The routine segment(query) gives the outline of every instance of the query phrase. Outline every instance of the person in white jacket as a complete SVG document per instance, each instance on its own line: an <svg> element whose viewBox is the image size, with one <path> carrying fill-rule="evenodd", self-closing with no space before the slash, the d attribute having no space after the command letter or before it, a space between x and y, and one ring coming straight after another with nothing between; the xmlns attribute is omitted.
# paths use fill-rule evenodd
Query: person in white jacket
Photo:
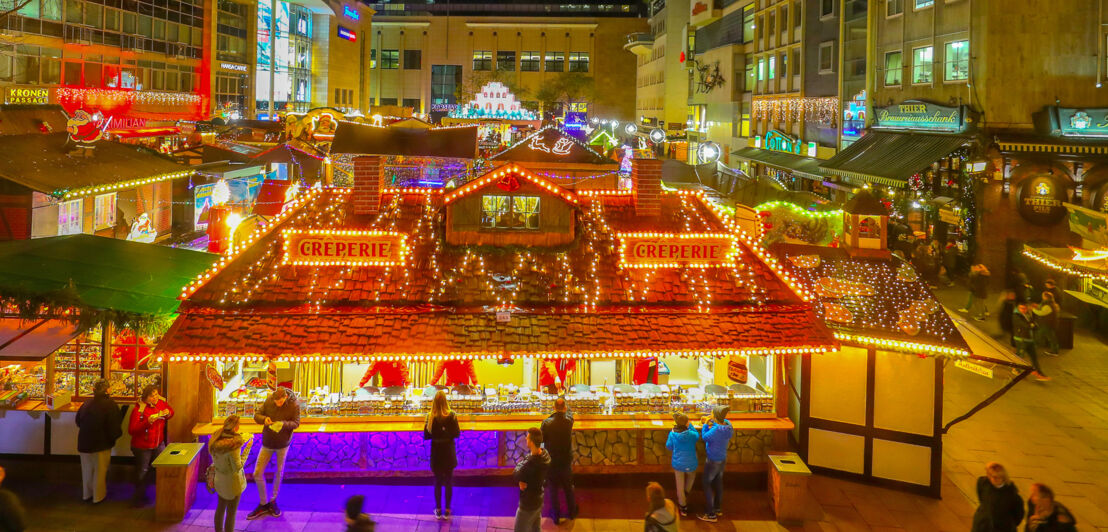
<svg viewBox="0 0 1108 532"><path fill-rule="evenodd" d="M222 430L213 436L209 444L209 452L211 456L214 475L214 487L218 497L218 502L215 514L215 532L234 532L236 514L240 499L246 487L246 482L243 467L251 450L252 438L246 439L239 433L239 415L231 415L225 421Z"/></svg>

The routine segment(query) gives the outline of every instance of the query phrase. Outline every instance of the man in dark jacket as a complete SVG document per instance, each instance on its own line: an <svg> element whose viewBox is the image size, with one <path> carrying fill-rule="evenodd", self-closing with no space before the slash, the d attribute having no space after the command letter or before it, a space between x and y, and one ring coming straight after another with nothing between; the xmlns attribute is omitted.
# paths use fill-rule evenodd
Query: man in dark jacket
<svg viewBox="0 0 1108 532"><path fill-rule="evenodd" d="M83 500L96 504L102 502L106 495L106 477L112 449L122 433L122 415L118 406L108 395L109 382L101 378L93 384L93 398L82 405L76 415L76 423L78 427L78 449L82 470Z"/></svg>
<svg viewBox="0 0 1108 532"><path fill-rule="evenodd" d="M975 512L972 523L972 532L1016 532L1024 514L1023 503L1016 486L1009 481L1005 468L999 463L993 462L986 465L986 475L978 478L976 490L979 501L979 506Z"/></svg>
<svg viewBox="0 0 1108 532"><path fill-rule="evenodd" d="M267 515L279 517L282 513L275 502L279 492L287 453L293 431L297 429L300 423L300 411L297 399L291 390L279 387L266 399L261 409L255 412L254 418L255 422L264 426L262 433L262 447L259 451L254 472L254 480L257 486L259 495L259 505L246 517L251 520ZM276 456L277 468L274 474L274 484L272 496L268 496L265 477L265 470L273 456Z"/></svg>
<svg viewBox="0 0 1108 532"><path fill-rule="evenodd" d="M554 403L554 413L542 422L541 429L545 449L550 454L550 465L548 474L551 496L552 518L554 523L558 524L560 517L558 495L560 490L565 492L567 517L571 520L575 520L578 512L574 494L572 464L573 460L572 447L572 430L574 421L572 415L567 413L567 407L565 397L558 397Z"/></svg>
<svg viewBox="0 0 1108 532"><path fill-rule="evenodd" d="M1017 350L1017 354L1023 356L1029 360L1034 370L1031 375L1040 381L1047 381L1052 380L1042 372L1034 339L1033 329L1035 325L1032 314L1026 301L1017 303L1016 308L1012 315L1012 341Z"/></svg>
<svg viewBox="0 0 1108 532"><path fill-rule="evenodd" d="M25 512L17 496L9 490L0 487L0 532L24 532L26 529L26 519ZM5 477L5 470L0 466L0 485L1 487Z"/></svg>
<svg viewBox="0 0 1108 532"><path fill-rule="evenodd" d="M514 525L514 532L541 532L541 510L543 502L543 486L550 462L550 457L547 451L542 448L543 438L542 431L538 428L533 427L528 429L526 438L529 454L518 462L514 470L513 477L519 484L520 498Z"/></svg>

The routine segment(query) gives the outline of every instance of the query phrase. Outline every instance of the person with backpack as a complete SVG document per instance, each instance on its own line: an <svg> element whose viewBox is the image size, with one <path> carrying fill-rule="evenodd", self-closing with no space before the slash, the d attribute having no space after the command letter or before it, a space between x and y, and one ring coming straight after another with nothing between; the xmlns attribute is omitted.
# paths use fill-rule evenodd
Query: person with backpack
<svg viewBox="0 0 1108 532"><path fill-rule="evenodd" d="M679 519L676 506L672 500L665 498L664 488L656 482L649 482L646 487L646 495L648 506L648 512L644 520L644 532L679 532Z"/></svg>
<svg viewBox="0 0 1108 532"><path fill-rule="evenodd" d="M687 500L693 486L698 466L697 443L700 439L700 434L696 429L688 426L688 417L682 413L674 413L675 425L667 437L666 448L672 452L671 464L675 474L678 505L681 516L688 516Z"/></svg>
<svg viewBox="0 0 1108 532"><path fill-rule="evenodd" d="M455 440L461 435L456 415L450 410L445 392L440 389L433 398L431 410L427 415L424 426L424 440L431 440L430 453L430 465L435 479L434 492L436 505L434 512L436 519L442 520L449 519L451 515L452 483L453 472L457 465ZM445 495L445 506L443 502L443 495Z"/></svg>
<svg viewBox="0 0 1108 532"><path fill-rule="evenodd" d="M706 504L705 514L698 515L698 519L709 522L716 522L720 511L723 487L723 476L729 442L733 434L733 428L726 418L730 408L724 406L718 406L713 409L712 417L706 417L700 432L706 448L706 458L702 482L705 494Z"/></svg>
<svg viewBox="0 0 1108 532"><path fill-rule="evenodd" d="M142 390L140 399L131 412L128 428L131 438L131 451L136 460L135 489L133 504L138 507L144 506L148 503L147 488L151 476L152 462L165 448L165 431L166 423L174 414L172 407L159 395L157 385L149 384Z"/></svg>
<svg viewBox="0 0 1108 532"><path fill-rule="evenodd" d="M214 435L209 443L209 453L213 462L209 467L207 480L209 489L217 494L217 506L214 518L216 532L234 532L236 515L241 496L246 488L246 479L244 473L244 464L250 454L253 438L246 439L239 433L240 417L233 414L226 418L220 431Z"/></svg>
<svg viewBox="0 0 1108 532"><path fill-rule="evenodd" d="M108 395L109 382L104 379L99 379L93 385L93 398L82 405L76 415L76 423L78 427L78 452L80 456L84 501L99 504L106 496L106 478L112 450L116 442L122 435L122 414L118 406Z"/></svg>

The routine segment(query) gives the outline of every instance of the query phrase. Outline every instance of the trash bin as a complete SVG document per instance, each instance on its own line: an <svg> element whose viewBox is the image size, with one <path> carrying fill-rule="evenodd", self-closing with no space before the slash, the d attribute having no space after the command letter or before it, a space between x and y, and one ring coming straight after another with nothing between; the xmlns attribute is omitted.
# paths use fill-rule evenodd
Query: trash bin
<svg viewBox="0 0 1108 532"><path fill-rule="evenodd" d="M807 466L796 453L769 454L771 465L769 472L769 485L771 501L778 523L785 524L801 523L809 513L807 506L810 500L807 493L807 483L811 473Z"/></svg>
<svg viewBox="0 0 1108 532"><path fill-rule="evenodd" d="M1055 333L1061 349L1073 349L1074 328L1074 324L1076 320L1076 315L1064 311L1059 314Z"/></svg>
<svg viewBox="0 0 1108 532"><path fill-rule="evenodd" d="M194 501L196 488L199 481L199 456L204 447L202 443L174 443L168 445L165 449L152 463L156 471L156 489L155 518L159 521L181 522Z"/></svg>

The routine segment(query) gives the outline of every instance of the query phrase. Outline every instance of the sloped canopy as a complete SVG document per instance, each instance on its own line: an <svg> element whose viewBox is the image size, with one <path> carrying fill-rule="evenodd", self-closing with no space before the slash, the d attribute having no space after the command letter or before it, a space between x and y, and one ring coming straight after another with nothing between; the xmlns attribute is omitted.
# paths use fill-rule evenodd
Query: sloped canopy
<svg viewBox="0 0 1108 532"><path fill-rule="evenodd" d="M491 157L489 160L521 162L596 164L611 164L613 161L602 156L593 150L581 141L553 126L548 126L521 140L511 147Z"/></svg>
<svg viewBox="0 0 1108 532"><path fill-rule="evenodd" d="M818 165L825 173L839 175L859 183L868 182L889 186L906 186L909 178L973 139L965 136L872 131L830 159Z"/></svg>
<svg viewBox="0 0 1108 532"><path fill-rule="evenodd" d="M331 154L395 155L464 158L474 158L477 151L477 127L426 129L404 128L386 128L345 121L340 121L331 145Z"/></svg>

